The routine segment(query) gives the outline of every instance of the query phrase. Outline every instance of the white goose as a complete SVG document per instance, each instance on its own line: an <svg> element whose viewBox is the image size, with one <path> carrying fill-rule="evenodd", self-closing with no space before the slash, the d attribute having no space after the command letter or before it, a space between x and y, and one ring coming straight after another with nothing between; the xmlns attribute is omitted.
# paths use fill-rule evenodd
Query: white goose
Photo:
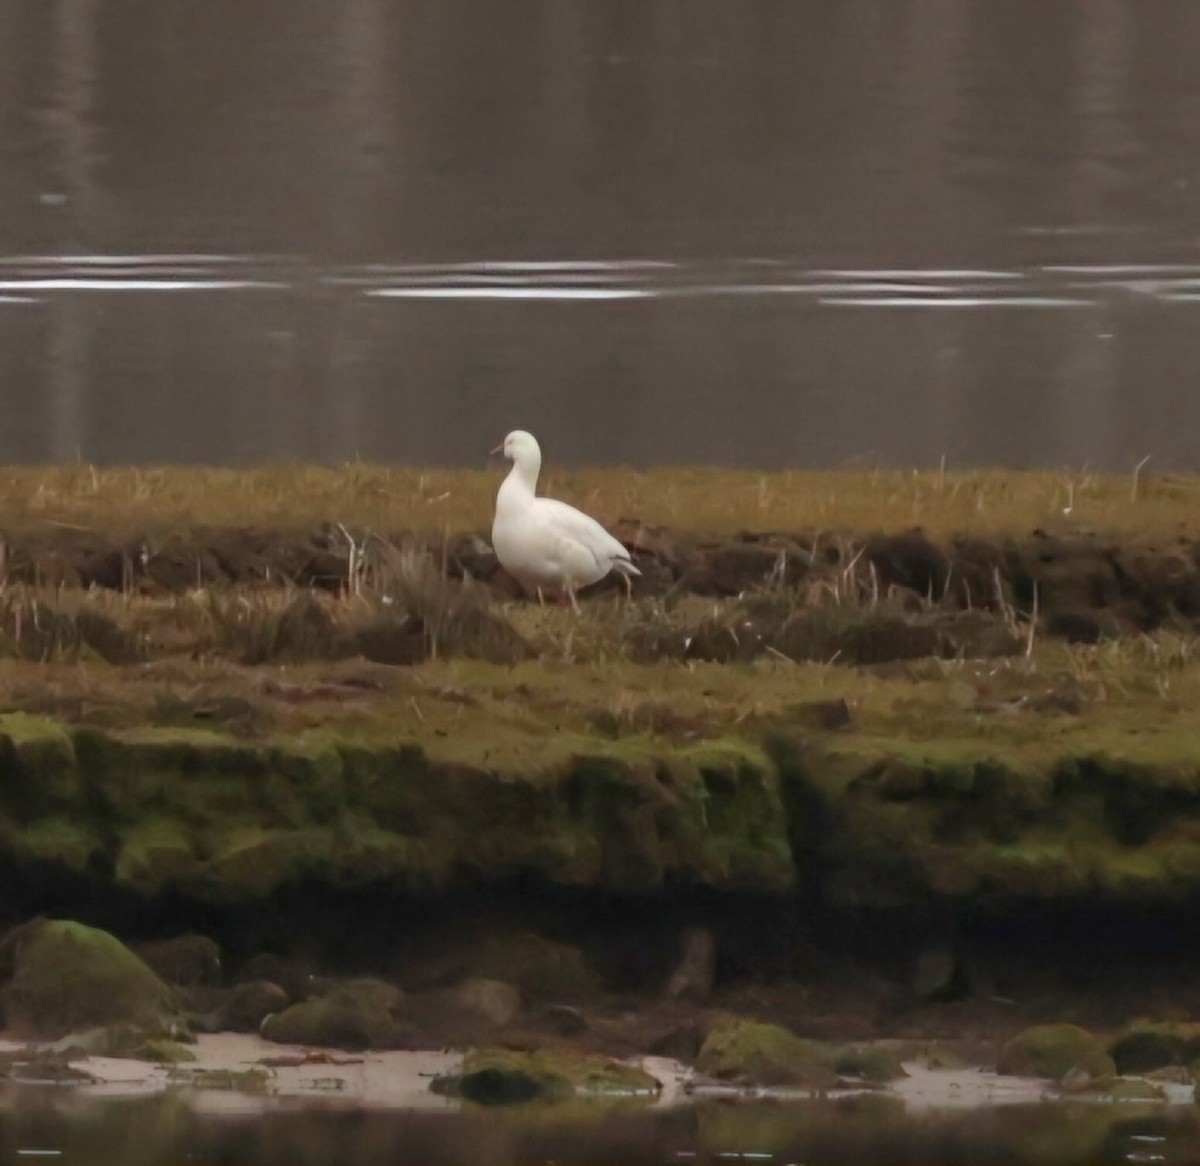
<svg viewBox="0 0 1200 1166"><path fill-rule="evenodd" d="M600 580L612 570L620 572L630 588L630 576L640 575L626 548L591 517L564 502L534 495L541 464L541 450L533 434L515 429L491 453L501 453L514 464L498 491L491 539L499 562L528 592L564 594L577 612L576 590Z"/></svg>

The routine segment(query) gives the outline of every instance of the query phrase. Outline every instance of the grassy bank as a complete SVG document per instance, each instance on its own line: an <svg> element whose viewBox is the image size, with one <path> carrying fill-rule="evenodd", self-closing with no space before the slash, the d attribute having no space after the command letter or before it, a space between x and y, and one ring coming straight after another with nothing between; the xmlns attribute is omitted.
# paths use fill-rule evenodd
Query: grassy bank
<svg viewBox="0 0 1200 1166"><path fill-rule="evenodd" d="M743 530L902 531L919 524L932 536L1026 534L1032 529L1099 530L1119 537L1200 537L1200 477L1152 475L1148 466L1135 475L1107 476L1083 472L927 471L756 472L694 469L556 471L551 465L543 476L542 490L582 506L606 524L620 520L701 532L714 538ZM354 463L335 469L295 465L247 471L201 468L8 467L0 475L0 528L9 533L56 526L114 537L161 534L193 526L249 525L294 528L328 522L383 532L408 530L441 535L489 529L494 495L507 465L496 461L491 469L466 471L401 469Z"/></svg>
<svg viewBox="0 0 1200 1166"><path fill-rule="evenodd" d="M1070 897L1097 889L1170 898L1200 884L1200 656L1196 653L1200 574L1195 553L1200 480L1040 474L729 474L717 471L593 472L560 477L551 488L638 537L639 594L593 593L581 613L514 599L482 542L499 473L404 472L354 465L341 470L7 470L0 499L6 554L0 597L0 764L9 780L0 808L0 852L37 887L48 870L142 894L180 893L210 900L263 895L303 880L448 889L464 877L513 878L529 872L562 886L650 890L667 885L815 894L862 906L976 895Z"/></svg>

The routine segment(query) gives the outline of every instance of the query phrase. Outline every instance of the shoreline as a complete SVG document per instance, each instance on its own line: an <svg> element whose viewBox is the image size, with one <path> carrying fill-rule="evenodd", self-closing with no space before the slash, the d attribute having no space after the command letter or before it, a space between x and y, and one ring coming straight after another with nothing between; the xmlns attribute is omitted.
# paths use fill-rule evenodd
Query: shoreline
<svg viewBox="0 0 1200 1166"><path fill-rule="evenodd" d="M200 1115L250 1115L295 1104L419 1112L456 1112L471 1104L429 1091L431 1078L456 1071L464 1054L448 1051L346 1052L270 1042L246 1033L198 1034L191 1047L196 1061L169 1066L140 1059L97 1056L72 1057L66 1062L71 1070L90 1079L54 1084L84 1098L127 1100L176 1092ZM648 1056L629 1060L656 1079L662 1089L654 1100L636 1101L639 1110L661 1110L716 1100L796 1102L816 1100L837 1101L864 1095L896 1099L910 1114L1014 1105L1052 1104L1067 1101L1092 1105L1131 1104L1101 1090L1092 1093L1064 1092L1047 1079L999 1074L982 1067L934 1068L919 1060L902 1060L905 1077L869 1089L852 1085L823 1090L732 1086L697 1080L690 1069L672 1058ZM1142 1098L1133 1103L1157 1108L1194 1105L1193 1086L1158 1080L1163 1096L1157 1100ZM34 1065L46 1049L0 1036L0 1057L8 1059L29 1051ZM601 1109L609 1104L631 1104L634 1100L581 1094L575 1104ZM44 1087L51 1079L13 1076L12 1083L24 1088Z"/></svg>

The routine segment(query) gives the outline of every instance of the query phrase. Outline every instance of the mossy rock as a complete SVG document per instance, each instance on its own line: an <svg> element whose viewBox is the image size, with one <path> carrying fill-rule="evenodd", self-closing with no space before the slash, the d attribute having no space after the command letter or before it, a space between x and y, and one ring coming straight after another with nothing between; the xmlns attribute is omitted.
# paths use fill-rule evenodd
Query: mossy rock
<svg viewBox="0 0 1200 1166"><path fill-rule="evenodd" d="M513 1104L535 1100L560 1101L579 1095L595 1097L655 1098L660 1090L659 1082L644 1070L602 1056L571 1050L518 1051L506 1049L488 1048L471 1052L464 1060L459 1073L436 1078L430 1086L433 1092L489 1105Z"/></svg>
<svg viewBox="0 0 1200 1166"><path fill-rule="evenodd" d="M213 1018L215 1031L260 1032L266 1017L285 1011L291 1002L288 994L279 984L265 980L252 980L235 985L218 1008Z"/></svg>
<svg viewBox="0 0 1200 1166"><path fill-rule="evenodd" d="M147 965L111 934L75 922L36 920L11 933L4 943L14 973L3 995L8 1026L23 1036L53 1039L81 1030L123 1023L152 1033L179 1023L178 1001L173 991Z"/></svg>
<svg viewBox="0 0 1200 1166"><path fill-rule="evenodd" d="M169 938L142 942L134 945L133 950L155 973L168 983L178 986L188 986L219 983L221 978L221 954L219 945L209 937L193 933L186 933Z"/></svg>
<svg viewBox="0 0 1200 1166"><path fill-rule="evenodd" d="M1021 1032L1005 1045L999 1056L997 1071L1002 1074L1043 1077L1058 1081L1075 1071L1086 1074L1093 1082L1111 1078L1116 1072L1114 1061L1098 1038L1079 1026L1068 1024L1035 1025Z"/></svg>
<svg viewBox="0 0 1200 1166"><path fill-rule="evenodd" d="M733 1016L722 1016L716 1021L702 1045L696 1061L696 1069L707 1076L743 1084L768 1085L791 1085L809 1088L831 1088L837 1083L837 1074L831 1064L828 1050L818 1042L801 1039L784 1027Z"/></svg>
<svg viewBox="0 0 1200 1166"><path fill-rule="evenodd" d="M403 1010L404 998L400 989L384 981L363 979L341 984L325 995L311 998L265 1018L261 1030L264 1038L279 1043L310 1045L354 1050L398 1048L402 1044L408 1029L399 1017Z"/></svg>
<svg viewBox="0 0 1200 1166"><path fill-rule="evenodd" d="M1108 1049L1120 1074L1137 1074L1149 1072L1172 1065L1190 1065L1200 1057L1200 1024L1139 1022L1131 1025L1114 1040Z"/></svg>
<svg viewBox="0 0 1200 1166"><path fill-rule="evenodd" d="M141 1059L157 1063L174 1064L195 1062L196 1057L193 1051L181 1042L163 1038L157 1038L146 1041L134 1054Z"/></svg>
<svg viewBox="0 0 1200 1166"><path fill-rule="evenodd" d="M1138 1078L1118 1078L1105 1085L1103 1089L1104 1095L1117 1102L1161 1102L1166 1100L1166 1093L1162 1087L1149 1081Z"/></svg>
<svg viewBox="0 0 1200 1166"><path fill-rule="evenodd" d="M883 1084L907 1076L898 1056L890 1049L867 1045L852 1045L834 1051L831 1063L834 1070L839 1076L856 1079L873 1084Z"/></svg>

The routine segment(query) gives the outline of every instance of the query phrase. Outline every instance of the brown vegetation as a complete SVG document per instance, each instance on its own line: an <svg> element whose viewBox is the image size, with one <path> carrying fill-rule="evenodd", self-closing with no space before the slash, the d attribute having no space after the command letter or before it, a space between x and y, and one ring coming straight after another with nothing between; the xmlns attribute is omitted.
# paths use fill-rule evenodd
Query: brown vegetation
<svg viewBox="0 0 1200 1166"><path fill-rule="evenodd" d="M919 471L756 472L694 469L560 471L548 468L542 490L582 506L608 525L624 521L724 536L745 530L903 531L918 525L936 538L967 532L986 537L1027 533L1036 528L1154 539L1200 537L1200 479L1187 476L1107 476L1083 472ZM487 530L501 472L395 468L352 463L340 468L285 466L245 471L197 467L8 467L0 475L0 528L11 534L56 530L116 539L165 536L207 526L305 530L327 523L388 534L406 530L441 536Z"/></svg>

